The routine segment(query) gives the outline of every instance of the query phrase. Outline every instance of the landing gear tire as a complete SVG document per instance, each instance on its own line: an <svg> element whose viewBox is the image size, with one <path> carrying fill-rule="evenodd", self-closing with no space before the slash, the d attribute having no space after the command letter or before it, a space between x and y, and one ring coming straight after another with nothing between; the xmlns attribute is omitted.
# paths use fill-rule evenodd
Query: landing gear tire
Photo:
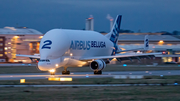
<svg viewBox="0 0 180 101"><path fill-rule="evenodd" d="M70 71L62 71L62 75L69 75L70 73Z"/></svg>
<svg viewBox="0 0 180 101"><path fill-rule="evenodd" d="M102 71L94 71L94 74L97 75L101 75L102 73Z"/></svg>

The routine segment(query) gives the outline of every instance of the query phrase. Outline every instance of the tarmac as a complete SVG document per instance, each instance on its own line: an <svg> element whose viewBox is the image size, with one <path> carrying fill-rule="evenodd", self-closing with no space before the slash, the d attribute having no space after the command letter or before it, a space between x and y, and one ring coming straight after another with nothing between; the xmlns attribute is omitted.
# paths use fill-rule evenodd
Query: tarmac
<svg viewBox="0 0 180 101"><path fill-rule="evenodd" d="M102 75L94 75L93 72L73 72L69 75L63 75L60 73L56 73L56 75L51 75L48 73L24 73L8 74L0 74L0 80L11 80L28 79L46 79L50 77L58 77L63 78L67 77L76 78L101 78L108 77L127 76L131 77L129 76L162 76L160 77L167 75L180 75L180 70L157 70L155 71L125 71L119 72L121 71L113 72L103 72Z"/></svg>

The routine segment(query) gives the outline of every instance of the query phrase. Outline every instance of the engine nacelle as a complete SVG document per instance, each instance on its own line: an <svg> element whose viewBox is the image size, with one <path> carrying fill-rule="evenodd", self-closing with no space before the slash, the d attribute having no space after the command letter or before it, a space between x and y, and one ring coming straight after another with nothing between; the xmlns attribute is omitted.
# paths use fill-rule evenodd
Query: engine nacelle
<svg viewBox="0 0 180 101"><path fill-rule="evenodd" d="M106 67L106 63L102 60L94 60L96 61L92 61L90 65L90 68L93 70L98 70L98 71L102 70Z"/></svg>

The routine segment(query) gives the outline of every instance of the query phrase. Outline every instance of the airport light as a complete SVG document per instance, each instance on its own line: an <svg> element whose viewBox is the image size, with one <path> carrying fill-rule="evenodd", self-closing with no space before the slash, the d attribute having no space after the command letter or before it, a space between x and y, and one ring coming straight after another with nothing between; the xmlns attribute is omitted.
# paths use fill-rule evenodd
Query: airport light
<svg viewBox="0 0 180 101"><path fill-rule="evenodd" d="M20 79L20 83L25 83L25 79Z"/></svg>
<svg viewBox="0 0 180 101"><path fill-rule="evenodd" d="M70 52L70 56L73 56L72 52L71 54Z"/></svg>
<svg viewBox="0 0 180 101"><path fill-rule="evenodd" d="M63 78L55 77L51 77L47 79L50 81L72 81L72 78Z"/></svg>
<svg viewBox="0 0 180 101"><path fill-rule="evenodd" d="M58 67L60 65L56 64L55 66Z"/></svg>
<svg viewBox="0 0 180 101"><path fill-rule="evenodd" d="M41 38L43 38L43 36L38 37Z"/></svg>
<svg viewBox="0 0 180 101"><path fill-rule="evenodd" d="M60 78L60 81L72 81L72 78Z"/></svg>
<svg viewBox="0 0 180 101"><path fill-rule="evenodd" d="M160 40L159 43L162 44L165 42L162 40Z"/></svg>
<svg viewBox="0 0 180 101"><path fill-rule="evenodd" d="M128 66L125 64L123 64L123 66Z"/></svg>
<svg viewBox="0 0 180 101"><path fill-rule="evenodd" d="M18 36L14 36L14 38L20 38Z"/></svg>
<svg viewBox="0 0 180 101"><path fill-rule="evenodd" d="M60 78L50 77L52 78L48 78L49 81L60 81Z"/></svg>

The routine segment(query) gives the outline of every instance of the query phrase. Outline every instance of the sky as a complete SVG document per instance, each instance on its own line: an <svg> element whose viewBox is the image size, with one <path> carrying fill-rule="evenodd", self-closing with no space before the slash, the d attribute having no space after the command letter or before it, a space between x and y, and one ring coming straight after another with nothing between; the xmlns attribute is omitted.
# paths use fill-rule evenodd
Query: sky
<svg viewBox="0 0 180 101"><path fill-rule="evenodd" d="M110 23L107 17L109 13L114 19L118 15L122 15L121 29L126 29L131 30L135 32L141 31L142 32L153 32L166 31L171 32L175 30L180 30L180 0L0 0L0 28L7 26L13 27L17 27L23 26L35 29L43 33L55 28L72 29L76 29L80 30L85 28L85 19L92 15L94 18L94 31L102 31L109 32L110 28Z"/></svg>

